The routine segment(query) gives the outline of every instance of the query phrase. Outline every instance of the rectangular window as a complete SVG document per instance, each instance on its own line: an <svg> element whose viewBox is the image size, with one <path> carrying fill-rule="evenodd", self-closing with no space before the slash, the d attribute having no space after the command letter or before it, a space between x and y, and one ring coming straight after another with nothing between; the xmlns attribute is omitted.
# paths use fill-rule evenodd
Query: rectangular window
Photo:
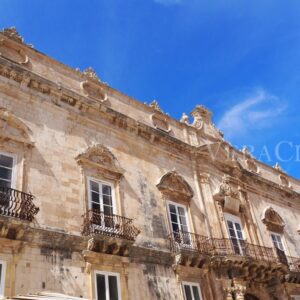
<svg viewBox="0 0 300 300"><path fill-rule="evenodd" d="M5 286L5 280L6 266L6 262L4 261L0 261L0 298L4 298L5 294L4 296Z"/></svg>
<svg viewBox="0 0 300 300"><path fill-rule="evenodd" d="M285 251L282 240L281 235L276 233L271 233L272 240L275 247L280 250L283 251Z"/></svg>
<svg viewBox="0 0 300 300"><path fill-rule="evenodd" d="M10 188L14 186L13 182L14 176L13 172L14 164L14 157L10 155L2 153L0 153L0 187L8 187Z"/></svg>
<svg viewBox="0 0 300 300"><path fill-rule="evenodd" d="M172 202L168 202L168 208L169 218L171 226L171 229L173 233L175 239L178 243L183 244L190 245L191 241L189 230L187 214L187 211L185 206Z"/></svg>
<svg viewBox="0 0 300 300"><path fill-rule="evenodd" d="M243 255L245 252L245 243L240 219L236 216L228 214L224 214L226 220L229 236L233 246L234 251L236 254Z"/></svg>
<svg viewBox="0 0 300 300"><path fill-rule="evenodd" d="M120 277L118 273L102 272L96 272L95 275L95 279L97 300L121 300L120 291Z"/></svg>
<svg viewBox="0 0 300 300"><path fill-rule="evenodd" d="M112 190L112 186L108 184L92 179L89 179L89 184L90 204L90 208L95 211L99 211L104 212L105 215L111 215L115 213L114 201L113 196Z"/></svg>
<svg viewBox="0 0 300 300"><path fill-rule="evenodd" d="M183 282L182 285L183 285L183 289L185 300L202 300L201 292L199 284L195 283L187 282Z"/></svg>

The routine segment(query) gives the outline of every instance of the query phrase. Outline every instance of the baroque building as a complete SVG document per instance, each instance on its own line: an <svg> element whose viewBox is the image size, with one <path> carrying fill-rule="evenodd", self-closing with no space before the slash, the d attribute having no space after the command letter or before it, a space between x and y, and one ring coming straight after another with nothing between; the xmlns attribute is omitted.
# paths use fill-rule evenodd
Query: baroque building
<svg viewBox="0 0 300 300"><path fill-rule="evenodd" d="M47 291L96 300L183 300L300 299L300 182L287 174L278 165L271 167L255 159L246 148L241 151L230 145L213 123L211 112L202 106L197 106L189 116L184 114L180 122L163 112L155 100L149 106L123 94L102 82L91 68L81 72L58 62L26 44L13 27L0 32L0 297L11 297Z"/></svg>

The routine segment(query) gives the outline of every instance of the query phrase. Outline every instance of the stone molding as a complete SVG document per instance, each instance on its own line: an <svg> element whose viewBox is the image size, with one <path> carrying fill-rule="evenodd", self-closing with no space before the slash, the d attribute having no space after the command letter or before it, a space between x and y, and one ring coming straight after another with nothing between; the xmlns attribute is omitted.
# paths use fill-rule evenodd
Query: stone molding
<svg viewBox="0 0 300 300"><path fill-rule="evenodd" d="M120 167L119 163L115 157L110 150L106 147L100 144L96 144L89 147L75 158L78 164L82 166L90 166L99 169L105 173L109 175L110 178L115 179L120 179L123 175L125 171Z"/></svg>
<svg viewBox="0 0 300 300"><path fill-rule="evenodd" d="M279 214L271 207L270 207L265 210L263 219L262 220L262 221L266 226L268 230L281 233L283 232L285 225L285 223Z"/></svg>
<svg viewBox="0 0 300 300"><path fill-rule="evenodd" d="M168 197L171 197L180 200L190 201L192 198L194 194L192 189L182 176L181 176L175 171L171 171L164 175L161 179L157 187L161 192L163 194Z"/></svg>

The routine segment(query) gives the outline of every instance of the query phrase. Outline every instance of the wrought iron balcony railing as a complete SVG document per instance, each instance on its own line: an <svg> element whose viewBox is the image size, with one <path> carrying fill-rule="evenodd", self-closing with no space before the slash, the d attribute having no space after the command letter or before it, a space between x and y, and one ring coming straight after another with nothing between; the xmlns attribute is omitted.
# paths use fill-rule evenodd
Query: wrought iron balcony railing
<svg viewBox="0 0 300 300"><path fill-rule="evenodd" d="M210 250L210 246L208 243L208 239L206 236L202 236L194 233L188 232L179 231L177 232L172 232L168 237L170 241L170 245L172 253L173 252L178 252L181 250L187 250L204 254L208 254Z"/></svg>
<svg viewBox="0 0 300 300"><path fill-rule="evenodd" d="M300 272L300 258L298 257L291 257L287 256L287 259L289 270L293 272Z"/></svg>
<svg viewBox="0 0 300 300"><path fill-rule="evenodd" d="M274 252L272 248L265 247L252 244L246 242L242 240L224 239L210 238L192 233L188 232L180 232L172 232L169 236L170 243L172 252L178 252L182 250L189 250L201 253L202 254L208 254L214 256L221 256L236 255L240 256L249 257L255 260L259 260L271 262L275 262L278 261L277 257Z"/></svg>
<svg viewBox="0 0 300 300"><path fill-rule="evenodd" d="M95 235L102 235L116 237L132 241L135 241L136 237L140 232L133 224L133 220L125 217L113 214L106 214L101 211L97 211L89 210L84 214L83 219L84 217L83 229L82 234L86 236Z"/></svg>
<svg viewBox="0 0 300 300"><path fill-rule="evenodd" d="M228 255L237 255L242 256L249 257L255 260L259 260L263 261L274 262L278 261L278 259L274 252L272 248L268 247L261 246L248 243L242 240L230 239L219 239L213 238L209 240L212 246L212 253L215 255L225 256Z"/></svg>
<svg viewBox="0 0 300 300"><path fill-rule="evenodd" d="M0 215L3 215L17 218L25 220L32 221L37 213L38 213L39 209L38 207L34 205L33 201L34 197L32 194L28 194L11 188L5 187L0 186Z"/></svg>

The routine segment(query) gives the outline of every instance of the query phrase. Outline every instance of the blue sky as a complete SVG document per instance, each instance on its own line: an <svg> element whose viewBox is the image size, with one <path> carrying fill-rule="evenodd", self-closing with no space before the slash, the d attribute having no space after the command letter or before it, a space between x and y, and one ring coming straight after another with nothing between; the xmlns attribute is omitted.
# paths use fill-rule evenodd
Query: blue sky
<svg viewBox="0 0 300 300"><path fill-rule="evenodd" d="M279 161L283 168L293 176L300 178L300 139L299 113L300 89L300 2L295 0L284 1L274 0L214 0L80 0L0 0L0 28L16 26L27 42L33 44L39 50L73 67L78 67L82 70L89 66L93 67L101 78L115 88L143 102L149 102L156 98L163 109L178 120L183 112L190 113L197 103L207 106L214 114L214 122L223 130L226 139L239 148L246 144L252 147L256 157L272 165Z"/></svg>

